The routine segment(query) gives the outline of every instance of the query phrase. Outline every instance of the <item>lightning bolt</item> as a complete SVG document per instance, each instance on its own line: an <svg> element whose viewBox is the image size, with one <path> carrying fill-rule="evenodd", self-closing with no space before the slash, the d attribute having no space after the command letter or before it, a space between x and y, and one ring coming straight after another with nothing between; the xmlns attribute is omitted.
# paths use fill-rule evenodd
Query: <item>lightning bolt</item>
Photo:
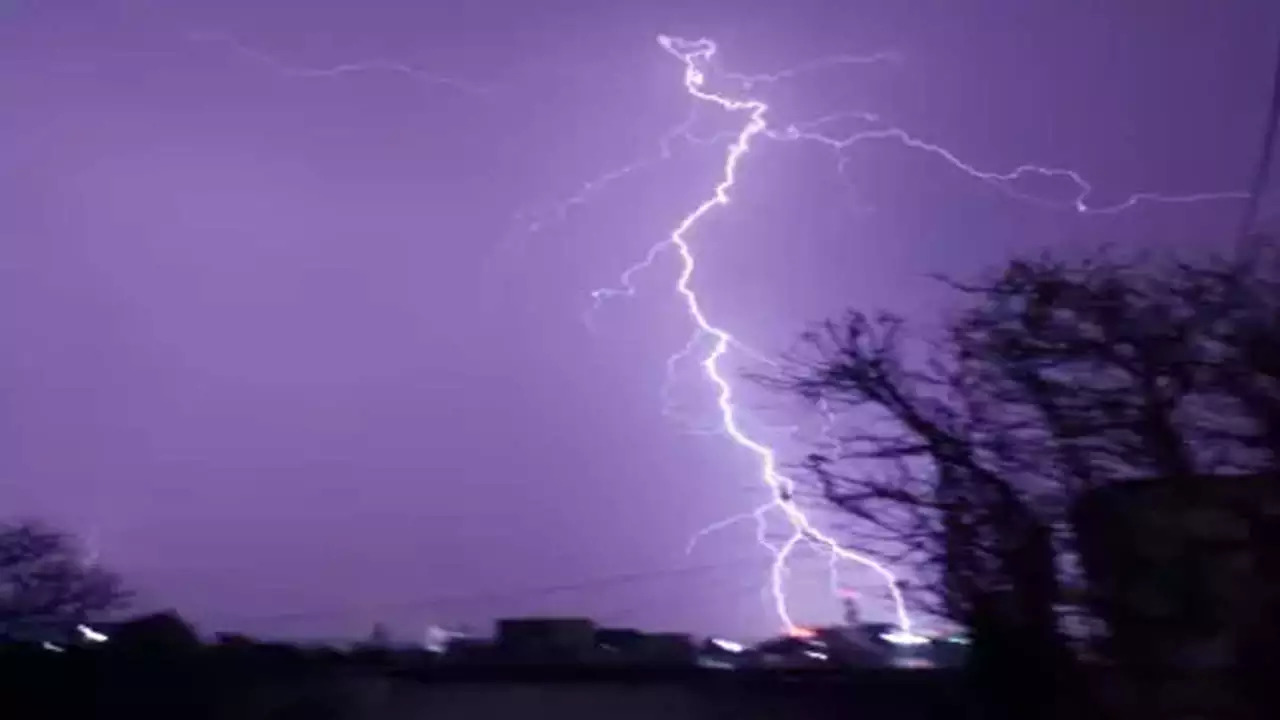
<svg viewBox="0 0 1280 720"><path fill-rule="evenodd" d="M726 79L738 82L747 91L758 85L771 84L815 71L845 65L857 65L879 63L899 63L903 61L902 55L894 51L886 51L864 56L843 54L834 55L804 62L798 65L770 73L747 74L732 72L723 72L719 74Z"/></svg>
<svg viewBox="0 0 1280 720"><path fill-rule="evenodd" d="M529 232L539 232L551 223L566 221L573 210L620 180L673 157L677 139L697 146L729 141L720 178L709 196L679 222L668 237L651 246L643 258L623 272L616 286L593 291L587 324L607 300L636 295L635 276L650 268L661 254L675 250L681 263L675 287L696 330L686 345L668 359L664 401L677 366L707 346L699 363L715 391L720 426L717 431L758 460L759 479L772 494L769 503L713 524L696 533L686 549L691 553L700 538L739 522L755 520L757 541L772 557L766 590L785 629L795 635L807 634L789 614L785 589L789 558L802 543L827 552L832 593L839 595L838 565L846 560L867 568L883 579L893 600L900 635L906 642L916 638L897 576L886 566L867 555L847 548L817 527L794 500L795 482L780 471L777 452L742 428L743 411L735 405L733 388L720 363L733 350L768 363L769 357L745 345L706 315L692 283L697 264L688 239L698 222L718 208L729 206L741 162L757 141L810 142L831 149L837 158L836 171L842 179L849 160L844 152L860 143L885 140L933 155L955 169L1014 198L1050 208L1089 214L1114 214L1148 203L1183 204L1214 200L1248 199L1248 192L1216 192L1176 195L1148 192L1134 193L1115 203L1095 206L1090 201L1096 189L1081 173L1065 168L1026 164L1005 172L983 170L950 150L885 122L877 113L846 111L774 128L765 120L770 107L763 100L731 96L707 90L707 75L718 49L710 39L689 40L659 35L658 44L683 65L683 84L696 109L704 105L747 116L739 131L698 138L690 131L697 114L691 114L660 137L657 154L635 159L582 185L572 196L543 211L520 214ZM407 63L378 59L320 68L294 67L218 33L191 33L189 40L216 43L286 78L328 78L367 73L395 73L425 85L449 87L470 95L489 95L494 88L430 73ZM897 53L880 53L868 56L838 55L775 72L750 75L722 71L718 76L737 85L743 93L805 73L839 66L898 61ZM1019 183L1035 177L1064 180L1075 189L1068 198L1048 198L1024 190ZM780 514L790 530L781 545L768 539L768 518ZM860 127L840 135L825 129L854 121Z"/></svg>
<svg viewBox="0 0 1280 720"><path fill-rule="evenodd" d="M757 530L756 537L758 544L775 554L779 551L767 538L767 514L774 508L774 502L768 502L751 511L738 514L716 522L700 530L692 536L686 547L686 554L692 554L698 542L706 536L741 522L751 519L755 519Z"/></svg>
<svg viewBox="0 0 1280 720"><path fill-rule="evenodd" d="M991 184L1014 198L1048 207L1070 207L1079 213L1096 215L1115 214L1145 203L1187 204L1215 200L1246 200L1251 194L1244 191L1202 192L1177 195L1149 192L1133 193L1120 202L1108 205L1091 205L1088 200L1095 192L1093 185L1075 170L1030 164L1025 164L1003 173L983 170L963 160L954 153L940 145L923 140L898 127L887 127L863 130L842 136L832 136L818 132L818 128L836 121L851 118L874 123L879 121L878 116L861 112L841 112L803 123L790 124L780 131L766 130L769 138L782 141L811 141L841 152L858 143L874 140L893 140L904 146L934 155L973 178ZM1076 187L1076 193L1066 203L1029 194L1018 189L1015 184L1020 180L1036 176L1047 178L1063 178Z"/></svg>
<svg viewBox="0 0 1280 720"><path fill-rule="evenodd" d="M574 207L586 204L592 197L614 183L635 173L671 158L675 151L673 144L677 139L703 143L714 141L698 139L691 134L691 127L698 117L692 111L685 120L671 128L659 138L657 155L639 157L626 164L605 173L585 183L572 195L556 203L549 209L520 211L516 217L525 221L527 231L533 233L541 231L545 226L566 220Z"/></svg>
<svg viewBox="0 0 1280 720"><path fill-rule="evenodd" d="M702 336L711 338L712 346L701 362L705 374L715 387L723 430L735 443L755 456L761 468L761 478L772 491L774 499L769 505L752 513L759 522L767 508L780 510L795 531L775 553L770 573L772 594L777 614L789 632L800 632L788 612L785 589L787 559L798 543L806 539L819 543L832 553L870 568L884 579L892 593L900 629L907 634L911 628L911 619L893 573L872 558L845 548L814 526L792 498L794 481L781 473L776 453L769 447L747 434L741 427L732 387L721 368L721 360L736 343L732 334L708 318L691 283L696 267L696 261L687 238L699 221L716 209L730 204L730 192L736 183L740 165L756 138L768 129L765 116L769 106L758 99L739 100L705 90L706 77L700 66L710 61L716 50L715 43L705 39L690 41L660 35L659 44L684 64L684 87L692 97L731 112L745 113L748 119L730 145L725 158L721 178L710 196L682 219L664 242L653 246L642 263L631 268L623 276L624 287L630 287L630 277L655 259L658 253L668 247L676 249L682 267L676 282L676 290L683 299L688 314ZM598 292L595 297L599 300L610 295Z"/></svg>
<svg viewBox="0 0 1280 720"><path fill-rule="evenodd" d="M710 339L710 347L699 361L705 376L714 388L722 433L757 460L760 479L773 498L767 504L710 525L694 535L686 549L691 553L700 538L736 523L754 518L757 528L757 541L772 554L768 586L775 612L788 633L799 636L811 632L795 623L789 611L785 586L790 556L802 542L827 552L831 593L841 595L837 565L846 560L871 570L884 581L892 600L899 630L886 639L913 643L922 641L912 630L912 620L895 573L873 557L847 548L816 526L794 500L795 482L781 471L776 451L742 428L742 412L735 404L733 389L721 362L733 348L764 357L738 342L729 331L709 318L692 284L697 265L689 240L699 222L715 210L729 205L742 162L758 140L816 143L835 151L841 176L847 160L843 152L858 143L884 139L939 157L952 167L1021 201L1088 214L1115 214L1145 203L1185 204L1211 200L1248 199L1247 192L1215 192L1178 195L1141 192L1109 205L1091 205L1094 186L1079 173L1071 169L1025 164L1005 173L982 170L944 147L915 136L900 127L886 125L873 113L847 111L779 128L771 127L766 118L770 106L759 98L731 96L707 89L707 69L711 67L718 46L708 38L690 40L664 35L657 38L659 46L682 63L684 88L696 102L746 116L745 124L730 139L719 180L706 199L680 220L668 237L651 246L643 258L623 271L616 286L593 291L588 319L608 299L635 296L634 276L650 268L661 254L674 250L681 265L674 286L695 329L694 337L667 361L668 383L676 365L696 352L700 339ZM721 74L725 79L737 82L744 92L759 84L773 82L810 70L835 64L875 62L895 58L890 53L866 57L841 56L766 75ZM1019 189L1018 182L1033 177L1067 180L1076 190L1067 200L1040 197ZM584 201L587 193L628 174L638 167L633 163L590 183L563 207ZM779 513L788 523L791 533L780 546L766 538L767 517ZM692 142L707 142L688 136L689 119L663 136L661 158L671 157L670 140L681 135ZM851 119L870 126L842 135L824 133L822 128ZM832 420L829 408L821 408L827 419L823 434L829 436Z"/></svg>
<svg viewBox="0 0 1280 720"><path fill-rule="evenodd" d="M317 68L292 66L271 55L246 46L224 33L201 31L187 33L187 40L198 43L216 43L229 48L233 53L265 67L286 78L337 78L344 75L380 73L386 73L402 75L424 85L448 87L458 92L476 96L487 96L494 92L494 87L432 73L404 62L386 59L373 59Z"/></svg>

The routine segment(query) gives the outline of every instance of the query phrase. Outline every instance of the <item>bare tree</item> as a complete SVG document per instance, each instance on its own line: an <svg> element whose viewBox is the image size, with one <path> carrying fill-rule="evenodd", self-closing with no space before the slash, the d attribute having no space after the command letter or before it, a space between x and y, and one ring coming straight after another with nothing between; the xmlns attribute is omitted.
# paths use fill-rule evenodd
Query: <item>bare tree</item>
<svg viewBox="0 0 1280 720"><path fill-rule="evenodd" d="M803 348L782 373L763 378L767 385L784 388L856 418L855 428L840 431L835 452L811 455L804 469L831 504L874 525L876 535L894 537L903 548L899 563L909 563L926 586L937 588L931 597L914 599L975 633L974 654L992 658L980 665L991 670L991 686L1015 680L1026 696L1045 707L1018 707L1014 713L1040 715L1058 699L1049 687L1033 688L1033 684L1058 675L1062 645L1053 611L1059 598L1049 522L1042 515L1039 495L1020 488L1021 458L1010 450L1010 439L1025 431L1026 418L1000 412L981 364L965 354L953 337L928 349L924 361L910 363L899 318L853 314L824 324L804 336ZM1043 675L1027 676L1027 668L1044 668Z"/></svg>
<svg viewBox="0 0 1280 720"><path fill-rule="evenodd" d="M83 554L71 536L36 522L0 523L0 633L15 634L42 628L63 626L88 621L97 615L121 607L129 599L118 577L111 572L85 562Z"/></svg>
<svg viewBox="0 0 1280 720"><path fill-rule="evenodd" d="M875 526L903 546L903 558L936 593L926 607L983 635L1016 637L1016 645L1059 660L1070 620L1098 620L1099 605L1087 601L1077 564L1072 511L1082 495L1098 487L1153 477L1171 482L1209 475L1276 472L1280 467L1280 289L1263 266L1211 261L1196 266L1115 261L1103 256L1073 264L1047 258L1017 261L975 285L951 282L963 301L939 339L925 345L909 345L900 319L854 313L808 332L784 369L761 378L768 385L841 410L852 419L831 450L810 456L802 471L830 504ZM1014 656L1007 661L1019 666L1030 659Z"/></svg>
<svg viewBox="0 0 1280 720"><path fill-rule="evenodd" d="M1246 464L1266 468L1280 467L1280 273L1280 265L1272 247L1262 239L1255 243L1264 249L1249 266L1223 264L1205 268L1182 268L1179 291L1186 301L1197 303L1203 312L1214 319L1201 339L1205 352L1205 381L1223 403L1214 428L1218 436L1247 458Z"/></svg>

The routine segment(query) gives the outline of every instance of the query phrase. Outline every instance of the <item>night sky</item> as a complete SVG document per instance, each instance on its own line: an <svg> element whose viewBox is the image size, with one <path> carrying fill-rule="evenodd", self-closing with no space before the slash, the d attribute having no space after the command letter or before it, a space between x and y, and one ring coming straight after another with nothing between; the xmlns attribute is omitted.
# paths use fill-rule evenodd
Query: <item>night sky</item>
<svg viewBox="0 0 1280 720"><path fill-rule="evenodd" d="M79 534L139 592L143 607L176 607L205 629L330 638L363 634L379 619L409 638L430 622L483 627L496 616L558 612L647 628L760 636L778 627L763 592L769 559L745 521L685 546L700 528L767 502L752 456L714 433L714 400L693 359L665 369L694 329L673 291L678 265L669 253L634 278L635 293L592 310L592 300L708 195L721 170L728 137L746 118L703 106L664 160L659 140L692 112L679 61L657 45L658 34L715 39L722 70L754 75L812 63L806 71L753 86L777 127L848 110L872 113L984 170L1004 173L1024 163L1073 168L1092 183L1098 207L1147 191L1178 195L1246 190L1257 155L1280 24L1280 6L1268 0L938 0L713 2L141 0L0 0L0 514L42 516ZM891 139L861 143L840 156L818 144L761 141L743 163L733 202L690 234L699 266L693 282L713 318L762 353L782 353L806 325L851 307L893 309L927 325L949 297L929 273L972 274L1016 252L1116 247L1188 252L1226 242L1244 207L1238 200L1140 204L1120 214L1074 212L1075 187L1061 178L1031 177L1009 189L1040 200L1028 203ZM794 460L813 419L744 385L750 426ZM790 587L796 619L821 624L839 616L822 558L797 557ZM868 616L890 618L877 577L846 564L840 582L865 596ZM831 59L877 52L891 59L861 64Z"/></svg>

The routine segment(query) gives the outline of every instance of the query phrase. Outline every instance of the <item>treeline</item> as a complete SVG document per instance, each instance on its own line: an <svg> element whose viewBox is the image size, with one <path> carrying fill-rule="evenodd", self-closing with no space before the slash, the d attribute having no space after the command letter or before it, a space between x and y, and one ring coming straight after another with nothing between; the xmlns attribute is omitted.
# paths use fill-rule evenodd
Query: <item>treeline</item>
<svg viewBox="0 0 1280 720"><path fill-rule="evenodd" d="M923 582L908 592L917 608L968 628L974 637L975 681L990 688L991 712L1013 717L1076 717L1113 711L1117 716L1176 717L1193 705L1215 717L1265 715L1278 699L1268 668L1280 643L1280 544L1276 543L1280 472L1280 266L1269 238L1257 238L1247 260L1211 257L1190 263L1166 259L1122 259L1106 252L1080 262L1043 257L1016 260L974 281L947 281L957 297L940 334L913 338L901 317L855 311L810 330L785 364L758 377L765 385L822 406L831 416L831 441L794 470L810 494L857 521L851 541L884 551ZM1221 670L1216 690L1160 708L1171 687L1193 685L1210 668ZM1232 563L1248 569L1233 576L1216 572ZM1196 517L1199 510L1222 511L1212 518Z"/></svg>

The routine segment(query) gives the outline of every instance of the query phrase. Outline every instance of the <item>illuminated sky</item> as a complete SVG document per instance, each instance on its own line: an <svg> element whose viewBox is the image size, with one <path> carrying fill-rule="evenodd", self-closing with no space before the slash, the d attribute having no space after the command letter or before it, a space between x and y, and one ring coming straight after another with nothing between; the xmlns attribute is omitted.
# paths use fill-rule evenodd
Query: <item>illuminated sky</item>
<svg viewBox="0 0 1280 720"><path fill-rule="evenodd" d="M897 53L897 62L824 65L756 88L781 124L852 110L874 113L986 170L1005 172L1025 162L1073 168L1089 179L1102 206L1144 191L1178 194L1245 189L1258 147L1280 12L1264 0L1125 1L709 2L472 2L454 4L401 2L6 2L0 10L0 335L9 341L0 358L0 508L47 517L80 533L141 592L143 603L177 606L207 629L348 636L382 619L406 635L428 621L483 624L496 615L573 612L645 627L761 635L777 625L761 593L769 563L746 522L704 538L689 557L685 545L697 529L763 503L751 458L717 436L688 432L715 419L710 394L691 363L676 374L664 415L664 361L692 332L671 289L678 266L668 257L635 278L636 296L607 303L584 322L593 290L610 284L705 197L721 168L725 145L673 142L671 159L641 166L565 206L589 181L659 154L658 139L690 114L679 62L656 44L658 33L716 39L726 70L763 73L843 54ZM927 274L975 272L1015 251L1113 244L1164 250L1210 247L1237 223L1241 202L1145 205L1112 217L1071 212L1072 186L1056 181L1018 186L1050 204L1019 202L929 154L888 141L864 143L839 159L818 145L763 143L744 163L735 203L698 229L699 287L709 312L753 347L777 353L808 323L849 307L887 307L926 321L946 296ZM837 617L821 562L799 561L792 588L799 619L824 622ZM841 578L867 595L870 615L886 615L874 577L848 566ZM702 110L693 129L700 138L739 129L743 118ZM794 422L749 393L757 423ZM805 447L773 431L786 453Z"/></svg>

